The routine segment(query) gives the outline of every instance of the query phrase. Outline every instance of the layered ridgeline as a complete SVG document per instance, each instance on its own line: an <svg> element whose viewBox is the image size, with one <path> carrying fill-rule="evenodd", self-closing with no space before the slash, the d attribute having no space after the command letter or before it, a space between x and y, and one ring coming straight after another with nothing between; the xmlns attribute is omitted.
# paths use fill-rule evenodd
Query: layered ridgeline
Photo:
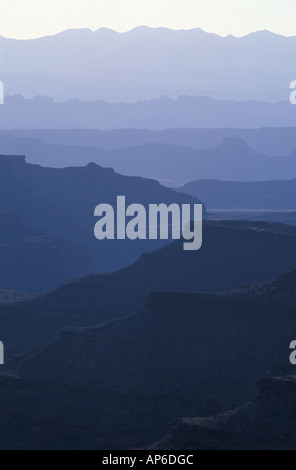
<svg viewBox="0 0 296 470"><path fill-rule="evenodd" d="M217 100L206 97L181 96L177 99L171 99L166 96L153 100L134 103L110 103L103 101L96 101L90 102L75 100L60 102L46 96L37 96L30 99L26 99L19 95L13 96L6 96L4 102L0 109L0 129L101 129L105 130L118 129L150 129L159 130L171 128L219 128L230 127L238 129L258 129L264 127L291 127L295 125L296 107L289 102L289 80L281 88L286 91L284 101L276 103L271 103L260 101L233 101Z"/></svg>
<svg viewBox="0 0 296 470"><path fill-rule="evenodd" d="M251 399L255 392L255 383L260 376L290 375L294 370L289 361L289 347L295 328L295 299L296 275L293 270L274 282L241 289L239 294L229 292L222 294L157 293L150 295L143 309L134 315L90 328L77 328L65 330L58 340L38 350L11 358L2 371L0 379L0 423L2 448L83 448L119 449L141 447L159 440L169 432L172 421L188 416L208 416L234 408ZM267 436L273 446L289 446L295 434L291 426L294 421L295 403L283 396L275 382L274 390L279 396L278 401L266 398L235 413L209 420L200 420L195 427L185 425L185 433L179 432L176 447L181 441L182 448L192 448L192 441L207 445L206 436L214 436L219 446L227 446L236 436L246 442L248 431L257 431L256 435L264 438L263 431L270 424ZM278 416L285 417L278 428ZM254 442L254 434L250 434L249 443ZM18 415L15 414L15 403L18 403ZM264 389L271 392L273 388L268 385ZM229 432L228 439L222 434ZM287 417L292 410L293 416Z"/></svg>
<svg viewBox="0 0 296 470"><path fill-rule="evenodd" d="M60 145L90 147L94 147L107 150L120 149L148 144L162 144L175 145L183 147L188 147L192 149L203 149L215 147L223 143L224 139L235 138L239 138L244 141L255 152L267 155L281 156L290 154L296 147L296 127L289 127L250 129L242 129L224 128L189 128L185 129L179 128L167 129L160 131L154 131L150 129L113 129L109 131L104 131L97 129L60 129L7 130L0 131L1 136L8 135L15 137L42 141L49 144ZM6 145L7 140L1 140L1 145ZM25 141L20 140L18 144L25 145ZM31 150L33 154L34 149L32 144ZM20 150L12 152L18 154Z"/></svg>
<svg viewBox="0 0 296 470"><path fill-rule="evenodd" d="M210 293L233 288L250 283L267 281L279 275L281 271L296 268L296 228L277 224L268 224L260 222L205 222L203 229L203 247L198 251L184 252L182 240L174 242L156 251L142 255L136 263L117 272L103 275L92 275L65 284L52 293L33 301L18 305L0 307L1 323L5 329L5 339L7 353L23 351L45 343L57 337L61 328L75 326L95 325L103 321L119 318L132 314L142 307L147 296L152 292L160 291L193 293L198 292Z"/></svg>
<svg viewBox="0 0 296 470"><path fill-rule="evenodd" d="M117 196L126 196L126 204L138 203L144 205L147 209L149 204L197 204L199 200L190 196L179 194L170 189L165 188L155 181L118 175L111 169L102 168L93 163L84 167L56 169L46 168L37 165L27 164L24 157L12 156L0 156L0 214L16 214L22 219L24 227L28 230L42 231L51 236L80 245L89 253L85 258L91 258L92 262L86 270L66 270L62 281L69 280L76 277L94 272L103 272L115 270L134 262L143 252L155 249L166 244L169 240L110 240L98 241L94 235L94 228L98 218L94 218L94 210L98 204L107 203L116 208ZM37 285L27 283L22 286L10 284L4 287L13 289L48 290L54 288L50 283L41 289L38 282L40 271L32 269L29 274L35 277ZM11 263L11 268L17 270L17 263ZM55 288L61 279L57 277Z"/></svg>
<svg viewBox="0 0 296 470"><path fill-rule="evenodd" d="M0 43L2 62L1 78L5 84L7 94L21 93L25 96L44 95L53 96L59 99L78 98L87 100L100 99L111 101L133 101L156 98L164 94L177 97L181 94L209 96L222 99L239 100L253 99L270 101L289 100L289 84L295 77L295 67L293 60L296 43L296 37L283 37L267 31L261 31L239 38L231 36L223 37L196 29L175 31L163 28L139 27L131 31L120 33L104 28L94 32L88 29L66 31L54 36L26 41L0 38Z"/></svg>
<svg viewBox="0 0 296 470"><path fill-rule="evenodd" d="M51 144L35 139L2 134L0 138L0 152L7 154L26 154L28 162L44 166L61 168L61 167L86 165L90 162L94 162L104 167L111 167L117 172L124 175L156 179L167 186L180 186L193 180L208 179L215 179L231 181L285 180L296 177L296 151L291 151L289 155L273 156L266 155L253 150L242 139L234 137L227 138L220 144L212 148L200 149L195 149L181 145L150 143L117 149L104 149L97 147L79 146L59 144Z"/></svg>

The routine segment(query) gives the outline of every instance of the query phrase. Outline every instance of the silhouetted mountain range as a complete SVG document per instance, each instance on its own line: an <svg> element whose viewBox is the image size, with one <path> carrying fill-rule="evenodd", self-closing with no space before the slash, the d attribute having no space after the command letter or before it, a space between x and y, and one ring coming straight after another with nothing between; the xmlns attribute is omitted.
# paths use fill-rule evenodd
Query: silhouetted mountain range
<svg viewBox="0 0 296 470"><path fill-rule="evenodd" d="M189 194L193 196L198 194L200 198L204 201L208 209L241 209L270 210L274 211L279 210L296 210L296 179L288 181L278 181L239 182L232 182L213 180L207 180L193 181L178 189L180 192Z"/></svg>
<svg viewBox="0 0 296 470"><path fill-rule="evenodd" d="M296 43L296 38L279 36L268 31L259 31L240 38L231 36L223 37L196 29L175 31L163 28L152 29L144 26L121 34L104 28L94 32L88 29L68 30L54 36L25 41L0 38L0 45L2 52L2 79L5 83L8 94L21 93L27 96L43 94L59 98L104 99L114 101L146 99L156 98L165 93L177 98L180 94L207 95L215 98L244 100L255 99L272 101L288 100L290 83L296 75L295 65L293 59Z"/></svg>
<svg viewBox="0 0 296 470"><path fill-rule="evenodd" d="M238 138L227 138L218 146L201 150L169 144L146 144L121 149L107 150L94 147L85 147L47 144L39 140L0 135L0 151L4 154L18 154L22 152L27 155L27 162L57 168L72 166L81 166L94 162L104 167L111 167L118 173L129 176L138 176L155 179L169 186L179 186L195 179L217 179L231 181L251 181L280 179L290 179L296 175L296 150L287 156L278 157L261 154L252 150L245 142Z"/></svg>
<svg viewBox="0 0 296 470"><path fill-rule="evenodd" d="M35 351L12 357L3 370L0 379L0 419L1 447L18 448L88 448L119 449L144 446L167 435L172 421L185 416L207 416L233 408L251 399L257 377L291 374L294 369L289 362L289 346L295 326L295 297L286 302L286 285L292 293L295 289L295 271L285 275L289 283L284 285L281 280L255 287L257 294L253 297L228 293L219 294L157 293L150 295L144 308L137 314L91 328L78 328L65 330L57 341ZM244 421L242 411L234 412L233 417L238 416L238 424L242 424L241 430L231 427L231 436L246 437L247 429L254 429L254 419L258 424L258 435L271 422L269 433L273 446L282 444L285 433L291 434L291 419L281 421L281 427L275 430L279 410L277 406L274 413L265 398L257 406L247 405L248 422ZM202 439L199 428L188 429L188 440L182 446L191 446L191 439ZM212 420L225 431L232 421L231 415L229 422L220 417ZM276 288L272 298L263 294L272 287ZM292 406L291 402L284 404L284 417ZM194 424L205 425L211 421L204 419ZM227 442L227 435L220 433L220 441ZM18 403L17 415L14 403ZM275 383L275 391L280 390ZM36 411L37 396L39 405ZM268 385L265 390L272 390Z"/></svg>
<svg viewBox="0 0 296 470"><path fill-rule="evenodd" d="M136 103L107 103L103 101L85 102L77 100L71 100L64 102L56 102L51 98L44 96L37 96L31 99L25 99L19 95L5 97L4 103L0 108L0 129L100 129L104 130L128 128L160 130L170 128L198 128L222 128L226 127L251 129L265 127L291 127L295 125L296 117L296 107L289 102L289 82L287 82L287 100L273 104L261 101L225 101L204 97L180 96L176 101L165 96L158 99L149 101L140 101Z"/></svg>

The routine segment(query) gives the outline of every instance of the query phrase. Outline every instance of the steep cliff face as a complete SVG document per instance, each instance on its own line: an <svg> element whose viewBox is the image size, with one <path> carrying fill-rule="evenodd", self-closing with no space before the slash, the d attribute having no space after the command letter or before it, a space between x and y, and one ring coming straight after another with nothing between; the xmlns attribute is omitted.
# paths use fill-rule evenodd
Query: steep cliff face
<svg viewBox="0 0 296 470"><path fill-rule="evenodd" d="M249 403L235 410L231 411L208 418L185 418L176 424L167 437L147 448L154 449L165 449L186 450L190 449L203 450L209 449L220 450L228 449L233 450L246 450L265 449L273 450L280 449L296 449L296 376L287 376L276 378L262 378L258 382L259 395Z"/></svg>

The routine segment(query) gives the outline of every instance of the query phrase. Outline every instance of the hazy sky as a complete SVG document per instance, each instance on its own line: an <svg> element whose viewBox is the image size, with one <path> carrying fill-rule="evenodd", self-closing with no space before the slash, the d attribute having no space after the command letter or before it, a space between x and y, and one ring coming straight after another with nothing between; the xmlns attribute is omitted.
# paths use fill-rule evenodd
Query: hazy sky
<svg viewBox="0 0 296 470"><path fill-rule="evenodd" d="M56 33L69 28L80 28L87 27L95 30L101 27L108 27L121 32L128 30L140 25L147 25L153 27L162 26L174 29L186 29L199 27L209 32L215 32L221 35L231 34L240 36L259 29L267 29L280 34L289 35L296 35L296 0L0 0L0 35L8 37L27 39Z"/></svg>

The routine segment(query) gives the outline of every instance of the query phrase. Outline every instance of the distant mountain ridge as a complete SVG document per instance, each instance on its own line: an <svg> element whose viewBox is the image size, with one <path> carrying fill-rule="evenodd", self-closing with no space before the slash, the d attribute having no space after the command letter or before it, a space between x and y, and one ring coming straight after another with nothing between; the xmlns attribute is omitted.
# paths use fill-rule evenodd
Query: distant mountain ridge
<svg viewBox="0 0 296 470"><path fill-rule="evenodd" d="M207 33L198 28L190 30L171 30L164 28L150 28L142 26L121 34L105 28L94 32L88 29L64 31L58 35L23 41L0 37L0 45L2 52L2 79L6 85L6 94L20 93L29 96L43 94L60 98L101 99L111 101L135 101L139 99L151 99L167 94L175 98L183 94L206 96L222 99L252 99L272 101L287 100L289 95L289 84L296 76L295 64L291 59L294 55L296 38L277 35L267 31L259 31L240 38L230 36L222 37L211 33Z"/></svg>
<svg viewBox="0 0 296 470"><path fill-rule="evenodd" d="M19 95L6 96L3 104L0 108L0 129L97 129L106 130L127 128L161 130L171 128L229 128L252 129L266 127L294 127L296 122L296 107L289 102L289 88L287 87L287 99L274 103L251 100L247 101L217 100L209 97L182 95L176 99L172 99L165 95L160 98L132 103L121 101L117 103L109 103L105 101L80 101L76 99L62 102L55 101L47 96L35 96L30 99L26 99Z"/></svg>

